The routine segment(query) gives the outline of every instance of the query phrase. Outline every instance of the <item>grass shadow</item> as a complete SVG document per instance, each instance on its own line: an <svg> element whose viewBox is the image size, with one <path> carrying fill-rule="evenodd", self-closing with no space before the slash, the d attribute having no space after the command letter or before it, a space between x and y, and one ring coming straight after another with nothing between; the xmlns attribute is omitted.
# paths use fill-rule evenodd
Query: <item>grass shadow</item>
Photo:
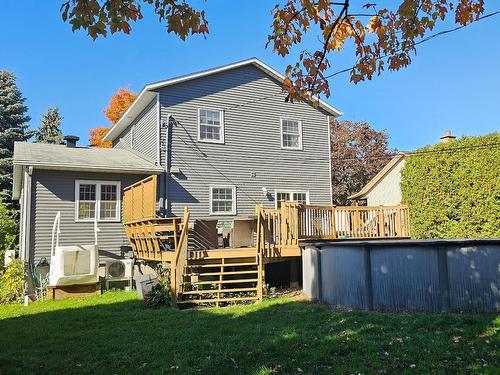
<svg viewBox="0 0 500 375"><path fill-rule="evenodd" d="M26 309L22 307L0 307L0 373L11 374L43 373L124 374L140 372L149 373L207 374L332 373L498 373L500 318L495 314L388 314L368 312L339 312L324 306L283 298L267 301L261 304L217 309L181 310L163 308L154 310L145 308L143 303L131 293L107 293L103 296L84 299L37 303Z"/></svg>

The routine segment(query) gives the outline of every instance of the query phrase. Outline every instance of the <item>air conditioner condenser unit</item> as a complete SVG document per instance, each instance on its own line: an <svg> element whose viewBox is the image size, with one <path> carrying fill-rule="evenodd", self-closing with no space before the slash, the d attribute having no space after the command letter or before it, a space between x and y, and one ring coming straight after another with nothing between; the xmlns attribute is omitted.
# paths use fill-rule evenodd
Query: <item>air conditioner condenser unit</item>
<svg viewBox="0 0 500 375"><path fill-rule="evenodd" d="M113 260L107 260L105 263L105 269L106 289L109 289L111 283L117 282L121 281L121 282L125 281L128 282L128 289L130 290L132 287L133 274L134 266L134 259L115 259Z"/></svg>

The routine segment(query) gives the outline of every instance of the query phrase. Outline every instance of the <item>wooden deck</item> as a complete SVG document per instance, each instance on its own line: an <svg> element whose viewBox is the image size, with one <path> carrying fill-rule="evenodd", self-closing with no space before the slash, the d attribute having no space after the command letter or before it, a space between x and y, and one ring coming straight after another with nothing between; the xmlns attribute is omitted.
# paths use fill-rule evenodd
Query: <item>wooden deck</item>
<svg viewBox="0 0 500 375"><path fill-rule="evenodd" d="M256 229L254 245L249 247L208 249L188 249L190 213L186 207L182 218L155 218L152 199L156 199L156 180L154 176L125 188L123 207L126 232L136 258L151 261L169 263L172 293L175 304L218 304L236 301L261 301L264 282L264 264L301 255L300 245L303 240L389 239L410 237L408 206L350 207L305 205L292 202L282 203L280 209L266 209L259 205L256 208L255 221Z"/></svg>

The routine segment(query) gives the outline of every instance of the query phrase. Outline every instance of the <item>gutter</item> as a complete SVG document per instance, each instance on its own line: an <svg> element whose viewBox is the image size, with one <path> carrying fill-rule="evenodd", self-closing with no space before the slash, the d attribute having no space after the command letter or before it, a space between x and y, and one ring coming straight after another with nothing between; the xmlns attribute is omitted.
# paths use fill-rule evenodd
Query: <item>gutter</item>
<svg viewBox="0 0 500 375"><path fill-rule="evenodd" d="M33 166L26 166L23 170L24 174L23 183L24 187L23 192L23 201L22 224L22 231L21 244L20 258L24 261L30 263L30 245L31 211L31 201L32 183L32 179L31 175L33 170Z"/></svg>
<svg viewBox="0 0 500 375"><path fill-rule="evenodd" d="M167 114L166 120L165 141L165 160L164 171L165 175L164 188L164 209L166 216L170 216L169 203L169 191L168 184L170 176L170 165L169 148L170 126L170 122L171 114Z"/></svg>
<svg viewBox="0 0 500 375"><path fill-rule="evenodd" d="M160 98L160 94L161 93L157 92L157 103L156 101L157 107L157 157L156 164L161 167L161 109Z"/></svg>
<svg viewBox="0 0 500 375"><path fill-rule="evenodd" d="M44 163L16 161L14 163L15 166L31 166L38 169L53 170L81 171L98 172L123 173L130 173L159 174L164 170L158 167L152 168L145 167L145 168L118 167L101 166L81 165L77 165L61 163L60 164L54 163L48 164Z"/></svg>

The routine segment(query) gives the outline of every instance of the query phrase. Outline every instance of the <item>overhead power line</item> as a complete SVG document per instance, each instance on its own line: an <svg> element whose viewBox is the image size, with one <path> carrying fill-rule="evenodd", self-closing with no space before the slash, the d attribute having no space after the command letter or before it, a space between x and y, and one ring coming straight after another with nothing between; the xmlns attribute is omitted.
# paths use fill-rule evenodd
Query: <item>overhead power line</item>
<svg viewBox="0 0 500 375"><path fill-rule="evenodd" d="M470 25L481 20L500 14L500 10L498 10L493 12L486 14L466 25L461 25L450 29L444 30L428 36L414 43L414 45L419 45L427 42L435 38L457 31ZM329 75L325 76L326 79L331 78L340 74L352 71L356 66L351 66L353 67L343 69L335 72ZM387 54L376 59L377 60L381 60L389 56ZM401 49L397 50L401 52Z"/></svg>
<svg viewBox="0 0 500 375"><path fill-rule="evenodd" d="M295 156L286 158L272 159L275 161L292 162L299 165L310 164L322 161L342 161L384 159L390 161L397 153L391 153L389 154L378 154L359 157L305 157ZM500 143L493 143L483 144L485 145L463 146L450 147L443 149L433 150L399 151L407 156L421 156L431 154L437 154L448 153L472 150L485 150L500 147ZM185 146L187 146L191 148L194 154L203 161L209 163L214 169L218 169L208 161L209 158L200 150L196 141L191 140L192 145L189 146L189 142L183 142ZM225 157L210 158L213 160L217 159L219 160L223 158L226 160L237 161L249 161L248 156L244 155L236 155L232 154ZM182 138L178 135L175 136L182 142ZM180 158L179 155L176 156Z"/></svg>
<svg viewBox="0 0 500 375"><path fill-rule="evenodd" d="M454 28L442 31L431 35L415 43L415 45L422 44L431 40L437 37L457 31L471 24L490 17L500 14L500 9L482 16L477 19L469 24L465 25L458 26ZM264 100L269 99L281 95L286 95L286 93L282 91L273 94L260 97L245 102L227 106L220 109L227 111L240 108L249 106L260 102ZM355 66L340 70L333 73L324 77L327 78L331 78L337 75L351 71ZM182 121L194 119L197 119L197 115L192 116L182 117L177 117L175 118ZM168 95L168 97L183 99L187 99L185 97L173 94L175 95ZM208 99L203 99L207 102L210 102L216 104L220 103L220 101L215 101ZM379 57L380 60L388 56L387 55Z"/></svg>

